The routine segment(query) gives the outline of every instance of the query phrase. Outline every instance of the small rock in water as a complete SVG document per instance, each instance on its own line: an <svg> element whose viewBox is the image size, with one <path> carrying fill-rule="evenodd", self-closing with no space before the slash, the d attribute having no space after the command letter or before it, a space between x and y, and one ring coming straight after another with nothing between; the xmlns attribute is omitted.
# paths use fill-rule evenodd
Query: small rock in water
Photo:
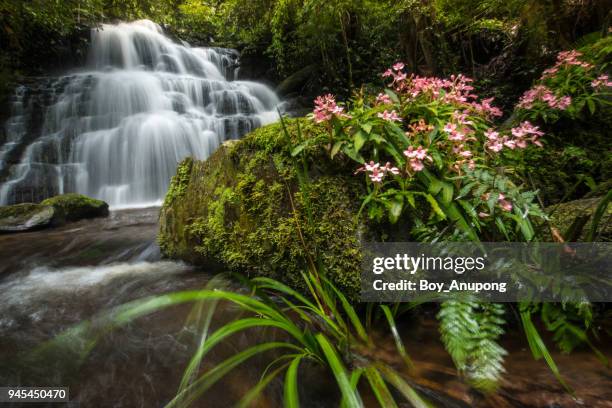
<svg viewBox="0 0 612 408"><path fill-rule="evenodd" d="M0 233L5 233L29 231L54 226L59 226L68 222L77 221L81 219L107 216L109 212L108 204L103 201L90 198L80 194L66 194L47 199L39 204L29 203L25 203L0 207Z"/></svg>
<svg viewBox="0 0 612 408"><path fill-rule="evenodd" d="M55 213L55 209L51 206L28 203L24 203L15 205L0 207L0 232L4 233L28 231L47 227L52 224Z"/></svg>

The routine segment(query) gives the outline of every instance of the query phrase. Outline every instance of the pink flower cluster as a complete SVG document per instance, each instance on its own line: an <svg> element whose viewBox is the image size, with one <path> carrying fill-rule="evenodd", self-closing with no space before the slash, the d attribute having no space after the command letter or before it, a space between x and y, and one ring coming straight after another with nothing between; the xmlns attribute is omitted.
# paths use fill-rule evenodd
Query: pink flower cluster
<svg viewBox="0 0 612 408"><path fill-rule="evenodd" d="M381 183L386 174L390 173L397 176L400 172L398 168L393 166L388 162L383 166L373 161L368 162L370 163L364 163L364 165L356 170L355 174L362 172L370 173L368 175L372 182L377 183Z"/></svg>
<svg viewBox="0 0 612 408"><path fill-rule="evenodd" d="M386 70L382 75L384 77L393 78L392 84L399 86L407 78L407 74L402 71L405 67L404 63L398 62L392 66L392 68Z"/></svg>
<svg viewBox="0 0 612 408"><path fill-rule="evenodd" d="M561 67L568 66L579 66L585 69L589 69L593 67L593 65L589 63L580 60L579 58L583 55L581 52L574 50L564 51L560 52L557 56L557 60L554 66L545 70L544 71L541 78L542 79L548 78L554 76L558 72Z"/></svg>
<svg viewBox="0 0 612 408"><path fill-rule="evenodd" d="M410 125L409 124L410 131L405 133L408 137L409 136L415 135L419 133L427 133L433 131L434 127L434 126L426 123L423 119L419 119L419 121Z"/></svg>
<svg viewBox="0 0 612 408"><path fill-rule="evenodd" d="M475 102L471 104L477 111L486 116L501 117L503 114L502 110L496 107L491 104L495 98L491 97L492 98L484 99L479 103Z"/></svg>
<svg viewBox="0 0 612 408"><path fill-rule="evenodd" d="M380 113L377 114L378 117L384 120L392 122L402 122L402 119L400 118L395 110L389 111L385 110L384 112Z"/></svg>
<svg viewBox="0 0 612 408"><path fill-rule="evenodd" d="M474 88L471 84L474 80L464 75L451 75L449 79L444 79L436 77L423 77L413 74L409 76L403 72L404 67L404 63L396 63L389 69L382 74L383 77L392 78L391 87L397 92L407 96L411 99L417 98L422 95L428 96L433 100L441 97L444 103L463 105L466 109L470 108L483 115L488 116L501 116L503 111L492 105L493 98L486 99L477 103L478 96L473 93Z"/></svg>
<svg viewBox="0 0 612 408"><path fill-rule="evenodd" d="M387 94L383 93L379 93L376 98L376 104L378 105L382 105L391 104L392 102L390 98Z"/></svg>
<svg viewBox="0 0 612 408"><path fill-rule="evenodd" d="M344 108L336 104L335 97L330 94L317 97L314 102L315 104L315 108L313 112L315 122L320 123L325 122L331 120L334 115L341 118L350 118L351 116L344 113Z"/></svg>
<svg viewBox="0 0 612 408"><path fill-rule="evenodd" d="M599 76L596 79L591 82L591 86L595 89L599 89L607 87L612 87L612 81L609 81L609 76L604 74Z"/></svg>
<svg viewBox="0 0 612 408"><path fill-rule="evenodd" d="M537 101L541 101L547 104L550 108L564 110L568 108L572 101L570 96L557 97L546 85L537 85L523 93L517 105L518 108L526 109L530 109Z"/></svg>
<svg viewBox="0 0 612 408"><path fill-rule="evenodd" d="M503 210L509 212L512 210L513 206L512 202L505 197L503 193L500 192L497 199L499 204L502 209ZM484 218L491 215L480 211L479 216L479 217ZM485 193L482 197L483 200L488 200L490 196L490 193Z"/></svg>
<svg viewBox="0 0 612 408"><path fill-rule="evenodd" d="M418 172L424 170L424 161L427 160L431 162L433 161L432 157L428 154L428 150L419 145L416 149L412 146L409 146L403 153L409 160L408 164L412 169L413 171Z"/></svg>
<svg viewBox="0 0 612 408"><path fill-rule="evenodd" d="M511 129L511 136L502 136L491 128L484 133L487 140L485 144L486 148L496 153L500 152L505 147L506 147L512 150L517 149L523 149L527 147L529 142L540 147L543 146L539 139L544 134L538 127L533 125L528 121L524 121L518 126Z"/></svg>

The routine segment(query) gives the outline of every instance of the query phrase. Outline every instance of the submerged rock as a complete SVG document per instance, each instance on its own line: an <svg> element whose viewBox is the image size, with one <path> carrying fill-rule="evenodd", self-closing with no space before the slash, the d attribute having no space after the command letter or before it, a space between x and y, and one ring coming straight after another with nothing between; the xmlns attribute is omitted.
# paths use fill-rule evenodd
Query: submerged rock
<svg viewBox="0 0 612 408"><path fill-rule="evenodd" d="M43 201L39 204L29 203L25 203L0 207L0 232L7 233L29 231L54 226L62 225L67 222L77 221L81 219L107 216L109 213L108 204L100 200L93 199L83 195L71 193L50 198Z"/></svg>
<svg viewBox="0 0 612 408"><path fill-rule="evenodd" d="M44 228L50 226L54 218L55 212L54 207L29 203L24 203L10 206L4 206L0 207L0 232L4 233L28 231Z"/></svg>
<svg viewBox="0 0 612 408"><path fill-rule="evenodd" d="M331 280L352 298L359 294L359 276L361 268L361 242L365 228L357 216L363 190L362 180L352 176L352 162L345 171L339 171L340 162L322 158L326 153L319 148L305 149L309 181L300 187L297 170L303 164L296 158L291 158L289 145L279 123L258 129L239 141L225 142L206 162L187 159L181 163L172 181L160 214L160 230L158 241L164 255L212 268L234 271L249 275L267 276L282 280L297 288L302 286L302 274L313 264L323 264ZM296 121L289 121L289 129L292 137L296 137ZM303 131L308 132L309 123L302 120Z"/></svg>

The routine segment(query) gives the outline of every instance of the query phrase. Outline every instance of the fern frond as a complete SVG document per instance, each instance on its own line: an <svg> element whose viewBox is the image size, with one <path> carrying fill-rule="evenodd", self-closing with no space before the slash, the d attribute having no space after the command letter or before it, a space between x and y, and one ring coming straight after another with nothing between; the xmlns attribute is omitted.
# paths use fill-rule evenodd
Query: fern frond
<svg viewBox="0 0 612 408"><path fill-rule="evenodd" d="M503 318L504 308L501 304L487 303L482 303L470 300L462 301L451 300L443 303L437 317L440 322L440 331L442 339L457 368L475 388L485 392L494 391L504 371L503 360L507 352L497 343L497 339L504 333L503 326L505 322Z"/></svg>

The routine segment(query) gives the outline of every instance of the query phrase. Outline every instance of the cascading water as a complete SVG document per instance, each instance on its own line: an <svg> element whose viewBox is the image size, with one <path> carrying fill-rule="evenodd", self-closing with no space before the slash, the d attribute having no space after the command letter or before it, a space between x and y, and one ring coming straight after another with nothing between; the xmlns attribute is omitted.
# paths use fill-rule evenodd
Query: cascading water
<svg viewBox="0 0 612 408"><path fill-rule="evenodd" d="M107 201L112 207L139 206L158 202L163 198L178 161L189 155L204 160L225 140L237 138L257 127L276 120L278 99L272 90L260 83L234 80L239 55L233 50L214 48L195 48L175 43L165 36L157 24L144 20L105 26L92 30L92 41L89 53L89 70L46 81L36 94L29 95L26 87L17 88L13 101L13 115L5 125L7 141L0 149L0 177L5 170L5 182L0 185L0 204L42 200L47 197L68 192L78 192ZM11 167L6 158L12 154L21 158ZM32 112L36 104L44 113L38 119Z"/></svg>

